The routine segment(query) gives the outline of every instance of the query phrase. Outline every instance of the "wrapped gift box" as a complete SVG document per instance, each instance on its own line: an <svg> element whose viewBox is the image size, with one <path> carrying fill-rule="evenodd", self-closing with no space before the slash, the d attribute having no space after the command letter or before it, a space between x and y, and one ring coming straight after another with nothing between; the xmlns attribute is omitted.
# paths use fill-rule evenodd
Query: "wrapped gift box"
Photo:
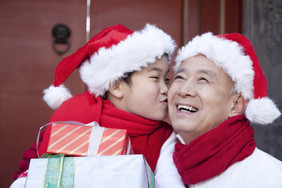
<svg viewBox="0 0 282 188"><path fill-rule="evenodd" d="M118 156L107 156L85 157L71 157L74 164L70 165L69 161L66 168L72 169L70 168L74 167L73 172L66 172L67 175L73 174L73 187L78 188L86 188L90 187L101 188L145 188L154 187L154 176L143 155L122 155ZM42 158L40 159L32 159L30 164L27 178L25 186L27 188L39 187L43 187L46 182L47 171L49 173L46 169L48 165L48 158ZM54 167L51 169L55 169ZM66 177L70 179L70 177Z"/></svg>
<svg viewBox="0 0 282 188"><path fill-rule="evenodd" d="M113 155L119 155L126 154L129 150L130 152L129 139L127 136L126 130L118 129L106 128L98 126L92 126L71 124L63 123L53 123L47 126L51 126L51 131L49 135L47 134L48 139L43 139L42 145L47 145L47 153L54 154L63 154L75 156L90 156Z"/></svg>

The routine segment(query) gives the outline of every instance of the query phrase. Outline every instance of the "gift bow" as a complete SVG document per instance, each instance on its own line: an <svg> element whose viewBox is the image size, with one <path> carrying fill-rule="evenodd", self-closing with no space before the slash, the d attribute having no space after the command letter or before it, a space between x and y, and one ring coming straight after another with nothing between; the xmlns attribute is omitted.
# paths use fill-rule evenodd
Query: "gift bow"
<svg viewBox="0 0 282 188"><path fill-rule="evenodd" d="M54 155L48 156L47 161L47 166L44 181L44 188L70 188L74 187L74 171L75 173L74 166L74 158L72 157L65 157L63 153L58 155Z"/></svg>

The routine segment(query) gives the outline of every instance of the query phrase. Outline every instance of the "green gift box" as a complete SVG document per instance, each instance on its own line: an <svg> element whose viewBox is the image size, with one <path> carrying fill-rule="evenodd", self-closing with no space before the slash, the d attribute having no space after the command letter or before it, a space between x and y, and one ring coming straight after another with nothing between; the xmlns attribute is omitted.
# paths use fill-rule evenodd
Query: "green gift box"
<svg viewBox="0 0 282 188"><path fill-rule="evenodd" d="M122 155L118 156L107 156L85 157L65 157L61 156L48 158L32 159L30 164L27 178L25 186L26 188L33 187L44 187L49 188L58 187L68 187L83 188L87 187L103 188L107 187L124 188L146 188L146 187L150 188L154 187L154 175L147 163L143 155Z"/></svg>

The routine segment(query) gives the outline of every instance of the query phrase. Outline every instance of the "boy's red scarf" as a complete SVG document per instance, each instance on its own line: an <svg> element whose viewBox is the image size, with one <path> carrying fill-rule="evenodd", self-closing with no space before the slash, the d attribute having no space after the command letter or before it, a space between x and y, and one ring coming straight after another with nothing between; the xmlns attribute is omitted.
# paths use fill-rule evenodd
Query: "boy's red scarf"
<svg viewBox="0 0 282 188"><path fill-rule="evenodd" d="M160 121L154 121L143 118L121 110L114 107L112 103L108 100L104 100L99 97L96 98L88 92L84 93L76 96L62 104L60 108L55 112L51 118L50 122L61 121L78 121L86 124L95 121L102 127L113 128L126 129L131 141L131 145L133 149L135 154L143 154L151 168L154 172L156 165L159 156L160 150L163 144L168 138L171 134L172 130L171 126L164 122ZM45 152L47 148L47 144L46 146L41 145L39 152L41 154ZM45 134L50 134L50 130L47 128ZM44 139L49 137L45 135Z"/></svg>
<svg viewBox="0 0 282 188"><path fill-rule="evenodd" d="M99 123L102 127L125 129L127 130L131 141L131 145L135 154L143 154L152 170L154 172L160 152L160 150L164 142L168 139L172 132L172 127L167 123L160 121L152 121L129 113L116 108L113 105L110 101L101 99L100 96L96 98L88 92L77 95L72 98L61 105L59 109L54 113L49 122L62 121L77 121L86 124L95 121ZM32 144L31 148L25 151L19 166L19 170L13 174L13 178L17 179L22 173L28 169L31 158L37 158L36 142ZM47 150L47 145L40 144L39 153L42 154ZM44 135L50 135L50 129L47 128L46 131L40 134L40 143L41 143ZM48 136L44 136L44 139L48 139Z"/></svg>
<svg viewBox="0 0 282 188"><path fill-rule="evenodd" d="M175 152L173 156L174 161L183 181L187 185L192 185L207 180L220 174L233 164L236 162L241 161L252 154L256 146L254 138L254 132L248 121L243 114L231 118L227 120L214 129L200 136L187 145L185 145L178 143L175 147Z"/></svg>

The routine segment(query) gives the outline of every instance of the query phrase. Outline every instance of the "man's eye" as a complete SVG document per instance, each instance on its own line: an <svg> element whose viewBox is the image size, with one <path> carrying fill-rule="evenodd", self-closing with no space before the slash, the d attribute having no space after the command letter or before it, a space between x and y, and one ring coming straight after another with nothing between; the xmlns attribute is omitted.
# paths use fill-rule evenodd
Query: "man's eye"
<svg viewBox="0 0 282 188"><path fill-rule="evenodd" d="M199 81L204 82L209 82L208 79L207 79L203 77L202 76L199 80Z"/></svg>
<svg viewBox="0 0 282 188"><path fill-rule="evenodd" d="M174 80L181 79L183 79L183 77L179 75L176 75L174 78Z"/></svg>

